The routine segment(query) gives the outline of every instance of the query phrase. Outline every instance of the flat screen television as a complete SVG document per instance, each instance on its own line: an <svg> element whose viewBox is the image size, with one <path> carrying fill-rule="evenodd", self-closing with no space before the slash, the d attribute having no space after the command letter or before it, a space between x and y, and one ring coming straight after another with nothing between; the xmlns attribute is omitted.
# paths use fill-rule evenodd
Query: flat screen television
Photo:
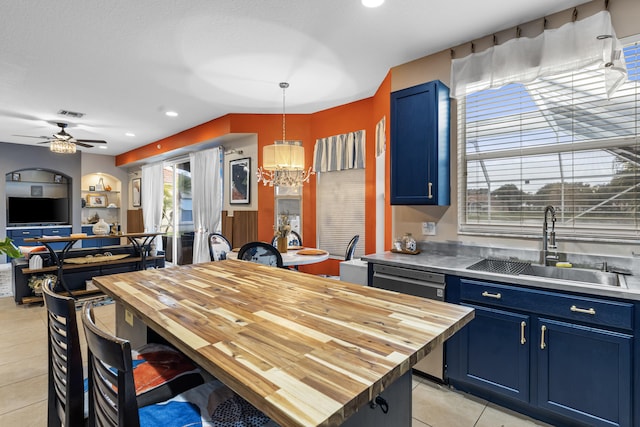
<svg viewBox="0 0 640 427"><path fill-rule="evenodd" d="M8 226L33 225L64 224L69 224L69 198L49 198L27 197L7 197L7 218Z"/></svg>

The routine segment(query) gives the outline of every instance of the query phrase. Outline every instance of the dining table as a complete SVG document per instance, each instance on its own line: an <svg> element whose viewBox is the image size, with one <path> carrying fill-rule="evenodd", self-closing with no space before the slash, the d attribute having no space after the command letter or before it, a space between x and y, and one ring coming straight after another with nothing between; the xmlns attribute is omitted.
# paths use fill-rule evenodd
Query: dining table
<svg viewBox="0 0 640 427"><path fill-rule="evenodd" d="M245 261L227 260L138 271L95 277L94 284L116 301L116 334L126 339L138 336L141 329L158 335L173 345L281 426L380 426L409 427L411 423L411 368L415 363L474 318L473 308L437 301Z"/></svg>
<svg viewBox="0 0 640 427"><path fill-rule="evenodd" d="M317 263L327 260L330 255L328 251L315 248L295 247L294 248L290 248L285 252L280 252L283 262L283 266L288 267L292 267ZM230 259L237 259L238 251L239 250L235 249L225 255Z"/></svg>

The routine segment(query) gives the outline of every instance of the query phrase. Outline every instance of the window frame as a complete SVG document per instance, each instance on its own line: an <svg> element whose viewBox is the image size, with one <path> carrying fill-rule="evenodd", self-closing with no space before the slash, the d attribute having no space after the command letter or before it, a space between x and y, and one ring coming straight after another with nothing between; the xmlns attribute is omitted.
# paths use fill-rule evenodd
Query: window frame
<svg viewBox="0 0 640 427"><path fill-rule="evenodd" d="M526 148L496 150L469 156L466 153L467 146L466 135L466 97L457 100L457 108L458 184L458 233L462 235L472 235L498 237L539 238L543 219L541 215L539 224L528 224L522 221L510 223L506 222L491 224L467 223L468 200L467 181L468 166L470 161L485 159L512 158L520 160L526 155L535 155L571 153L588 150L616 147L633 144L636 148L640 145L637 131L640 121L638 99L640 99L640 83L636 77L635 90L636 97L635 110L635 136L591 140L587 142L580 141L579 148L563 149L570 147L570 143L553 144ZM579 241L628 242L632 240L636 241L640 235L640 226L638 222L636 213L636 224L628 228L612 229L608 227L600 227L588 225L579 225L571 224L564 226L560 223L556 224L556 228L562 230L563 239ZM621 40L625 48L640 43L640 35ZM636 175L636 186L640 185L640 176ZM640 70L640 65L636 62L636 76ZM496 190L490 189L491 193Z"/></svg>

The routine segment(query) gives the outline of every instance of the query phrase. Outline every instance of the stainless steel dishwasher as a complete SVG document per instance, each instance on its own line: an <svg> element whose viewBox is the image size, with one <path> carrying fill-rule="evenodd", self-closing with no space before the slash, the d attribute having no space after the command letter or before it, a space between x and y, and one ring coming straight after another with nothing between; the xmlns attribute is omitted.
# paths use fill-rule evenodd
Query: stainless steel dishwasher
<svg viewBox="0 0 640 427"><path fill-rule="evenodd" d="M445 275L443 274L401 267L397 267L385 265L374 264L373 269L373 277L372 286L378 288L389 290L435 300L444 301L445 295ZM413 369L443 382L444 361L443 352L443 345L440 344L414 366Z"/></svg>

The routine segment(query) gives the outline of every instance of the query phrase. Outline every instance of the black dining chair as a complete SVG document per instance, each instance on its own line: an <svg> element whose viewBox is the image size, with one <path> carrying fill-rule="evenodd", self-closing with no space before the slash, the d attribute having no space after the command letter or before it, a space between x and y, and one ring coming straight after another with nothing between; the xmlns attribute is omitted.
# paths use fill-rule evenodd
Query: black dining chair
<svg viewBox="0 0 640 427"><path fill-rule="evenodd" d="M241 247L238 253L237 259L283 268L283 262L281 254L274 246L264 242L249 242Z"/></svg>
<svg viewBox="0 0 640 427"><path fill-rule="evenodd" d="M345 254L345 261L350 261L353 257L355 252L356 246L359 240L359 235L354 235L348 244L347 247Z"/></svg>
<svg viewBox="0 0 640 427"><path fill-rule="evenodd" d="M345 253L345 261L349 261L349 260L353 259L354 254L355 252L356 246L359 240L359 235L354 235L349 242ZM319 276L336 280L340 280L340 276L337 276L321 274Z"/></svg>
<svg viewBox="0 0 640 427"><path fill-rule="evenodd" d="M288 247L302 246L302 240L300 234L299 234L295 231L291 230L289 233L288 238ZM275 235L274 236L271 243L275 248L277 245L277 241L278 237L279 236Z"/></svg>
<svg viewBox="0 0 640 427"><path fill-rule="evenodd" d="M227 238L223 235L217 232L209 233L208 240L209 246L209 250L211 261L217 261L226 259L226 254L231 251L231 244Z"/></svg>
<svg viewBox="0 0 640 427"><path fill-rule="evenodd" d="M242 425L263 426L272 423L270 419L219 381L215 380L203 384L166 401L143 407L139 407L136 397L133 362L130 342L112 335L102 330L96 325L93 311L94 303L89 301L83 306L81 316L87 342L89 383L89 408L88 427L106 427L110 426L127 427L153 426L172 427L198 425L215 420L220 425Z"/></svg>
<svg viewBox="0 0 640 427"><path fill-rule="evenodd" d="M80 345L79 332L76 315L75 299L55 292L55 283L50 280L44 283L42 287L47 314L48 334L48 426L82 426L86 417L86 393ZM141 407L165 400L205 382L198 367L174 349L163 344L148 344L133 351L132 357L136 359L135 372L137 404Z"/></svg>
<svg viewBox="0 0 640 427"><path fill-rule="evenodd" d="M55 284L50 279L42 287L44 300L47 311L48 349L48 402L47 423L49 427L55 426L72 427L84 425L84 391L83 368L75 305L75 299L57 294L53 291Z"/></svg>

